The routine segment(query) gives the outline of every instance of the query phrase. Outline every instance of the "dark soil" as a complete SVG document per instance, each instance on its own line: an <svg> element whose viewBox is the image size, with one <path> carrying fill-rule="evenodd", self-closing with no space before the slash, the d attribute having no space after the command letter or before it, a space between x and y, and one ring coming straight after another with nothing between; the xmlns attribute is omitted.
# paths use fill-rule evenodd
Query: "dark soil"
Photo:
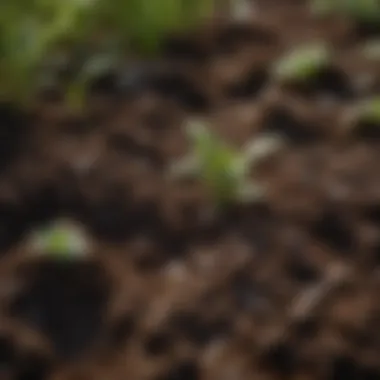
<svg viewBox="0 0 380 380"><path fill-rule="evenodd" d="M130 379L137 380L307 379L340 380L355 379L380 380L380 309L379 305L380 231L380 126L347 116L355 104L376 93L380 80L380 65L365 58L360 49L366 39L378 33L337 17L317 20L309 15L303 1L257 1L257 17L243 25L221 24L168 42L163 57L152 63L126 64L122 72L107 73L93 81L84 114L71 115L59 97L45 99L33 116L25 116L7 105L0 106L0 250L0 378L22 380ZM215 214L211 197L199 182L168 180L165 168L187 152L188 146L181 124L191 116L207 115L213 129L237 146L266 132L282 135L287 147L257 169L256 177L269 187L261 203L230 206ZM90 257L76 261L58 261L31 255L24 239L30 230L62 216L82 223L94 243ZM334 64L305 86L283 85L274 82L269 68L288 48L317 38L326 40L335 48Z"/></svg>

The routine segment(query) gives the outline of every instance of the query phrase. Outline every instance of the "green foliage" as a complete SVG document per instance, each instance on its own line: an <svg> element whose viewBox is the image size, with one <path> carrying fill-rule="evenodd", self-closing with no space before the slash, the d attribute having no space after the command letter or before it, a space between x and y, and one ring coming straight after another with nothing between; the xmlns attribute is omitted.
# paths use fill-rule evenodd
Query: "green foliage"
<svg viewBox="0 0 380 380"><path fill-rule="evenodd" d="M108 25L121 36L124 42L131 44L141 53L148 55L157 53L163 38L173 32L183 31L194 25L198 24L205 18L212 16L213 13L215 0L105 0L95 0L93 8L94 18L104 25Z"/></svg>
<svg viewBox="0 0 380 380"><path fill-rule="evenodd" d="M326 46L319 44L314 44L303 47L299 47L282 58L274 65L273 73L276 78L281 81L306 81L312 79L318 72L329 64L330 60L330 51Z"/></svg>
<svg viewBox="0 0 380 380"><path fill-rule="evenodd" d="M342 14L362 22L371 23L380 21L380 2L377 0L313 0L311 3L312 9L315 13L319 15L334 14Z"/></svg>
<svg viewBox="0 0 380 380"><path fill-rule="evenodd" d="M175 177L190 176L194 176L201 179L209 190L213 198L218 205L223 205L231 202L252 201L262 196L262 190L258 184L250 181L250 170L257 160L276 151L281 145L281 141L274 137L267 137L259 138L250 143L241 151L235 149L224 142L220 137L213 133L203 123L191 123L188 128L188 134L191 142L192 152L191 154L172 167L171 175Z"/></svg>
<svg viewBox="0 0 380 380"><path fill-rule="evenodd" d="M3 0L0 4L0 98L22 102L28 101L32 95L35 88L40 66L46 57L57 44L75 33L79 33L79 21L85 10L85 5L77 0Z"/></svg>
<svg viewBox="0 0 380 380"><path fill-rule="evenodd" d="M85 255L87 251L87 242L80 230L69 224L61 222L56 222L43 229L36 232L33 237L32 242L32 246L40 253L46 255L50 255L55 257L68 259L80 257Z"/></svg>
<svg viewBox="0 0 380 380"><path fill-rule="evenodd" d="M12 100L28 104L33 95L40 78L40 71L45 61L62 42L68 42L89 44L101 36L120 47L134 47L137 52L147 56L157 53L163 38L173 32L185 30L212 15L215 0L1 0L0 5L0 99ZM82 73L68 90L70 102L80 107L84 91L88 76Z"/></svg>

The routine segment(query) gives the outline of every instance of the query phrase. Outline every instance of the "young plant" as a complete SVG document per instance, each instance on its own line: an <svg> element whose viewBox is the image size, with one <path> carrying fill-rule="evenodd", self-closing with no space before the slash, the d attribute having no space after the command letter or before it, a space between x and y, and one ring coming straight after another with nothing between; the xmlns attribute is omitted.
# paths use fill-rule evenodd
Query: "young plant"
<svg viewBox="0 0 380 380"><path fill-rule="evenodd" d="M354 19L360 22L369 23L375 23L380 21L380 4L378 0L313 0L311 3L311 8L314 13L318 15L338 14L345 15Z"/></svg>
<svg viewBox="0 0 380 380"><path fill-rule="evenodd" d="M356 114L359 120L363 122L368 122L372 124L375 124L380 126L380 96L377 96L364 102L357 107Z"/></svg>
<svg viewBox="0 0 380 380"><path fill-rule="evenodd" d="M112 1L104 0L94 0L94 8L93 17L98 24L108 25L116 35L121 37L125 43L132 45L138 52L147 55L153 55L157 53L160 47L162 40L171 33L184 31L191 27L200 23L206 18L211 17L214 11L215 0L116 0Z"/></svg>
<svg viewBox="0 0 380 380"><path fill-rule="evenodd" d="M78 19L84 15L84 4L76 0L67 0L63 2L58 0L32 0L28 1L22 0L4 0L0 5L0 100L13 101L23 104L27 103L32 97L38 83L39 70L44 60L56 45L64 39L69 37L74 33L78 33Z"/></svg>
<svg viewBox="0 0 380 380"><path fill-rule="evenodd" d="M344 133L352 134L356 137L368 139L378 139L380 135L380 96L377 96L370 99L364 100L347 111L343 119L343 127L342 129Z"/></svg>
<svg viewBox="0 0 380 380"><path fill-rule="evenodd" d="M325 46L320 44L316 44L298 48L288 54L275 63L273 70L274 77L281 82L288 82L293 81L300 82L304 82L309 80L316 76L319 72L329 64L331 56L329 49Z"/></svg>
<svg viewBox="0 0 380 380"><path fill-rule="evenodd" d="M32 236L31 244L34 251L44 255L48 255L59 258L68 259L74 259L85 256L88 250L88 243L85 237L79 229L68 223L60 222L56 222L41 230L36 231Z"/></svg>
<svg viewBox="0 0 380 380"><path fill-rule="evenodd" d="M174 165L171 169L171 175L175 177L191 176L192 177L200 178L207 187L216 203L221 206L233 202L249 202L259 198L264 194L264 190L257 182L253 182L249 179L251 167L256 164L258 160L275 152L282 146L281 140L272 136L268 136L255 139L244 147L242 151L237 150L230 146L218 136L210 131L203 123L192 123L188 126L187 130L191 143L192 151L190 155Z"/></svg>

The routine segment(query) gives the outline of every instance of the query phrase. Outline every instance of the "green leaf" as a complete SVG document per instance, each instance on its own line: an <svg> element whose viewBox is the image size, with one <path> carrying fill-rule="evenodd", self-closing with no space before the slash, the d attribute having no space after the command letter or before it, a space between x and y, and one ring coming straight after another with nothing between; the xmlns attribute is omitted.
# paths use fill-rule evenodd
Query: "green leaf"
<svg viewBox="0 0 380 380"><path fill-rule="evenodd" d="M276 63L274 67L274 73L275 77L282 81L295 80L299 80L304 81L309 79L316 75L321 69L329 64L330 60L330 52L325 45L316 44L311 46L300 47L291 52Z"/></svg>
<svg viewBox="0 0 380 380"><path fill-rule="evenodd" d="M380 97L375 97L360 105L358 109L359 118L364 121L372 122L380 125Z"/></svg>
<svg viewBox="0 0 380 380"><path fill-rule="evenodd" d="M218 203L224 203L235 197L237 184L236 173L233 172L233 163L238 153L230 147L218 136L213 133L201 123L192 123L188 126L187 131L192 143L193 153L199 164L199 175L211 192Z"/></svg>
<svg viewBox="0 0 380 380"><path fill-rule="evenodd" d="M157 54L163 39L173 32L178 32L186 30L190 27L200 24L204 18L211 16L214 8L215 0L116 0L112 1L104 0L98 0L94 19L102 20L108 20L108 24L112 25L118 35L122 35L124 41L130 44L140 52L147 56Z"/></svg>
<svg viewBox="0 0 380 380"><path fill-rule="evenodd" d="M36 85L37 74L43 61L55 45L68 36L78 32L80 28L77 23L79 19L85 12L83 3L77 0L67 0L63 2L56 0L3 0L0 5L0 68L1 96L22 102L31 98Z"/></svg>
<svg viewBox="0 0 380 380"><path fill-rule="evenodd" d="M81 231L68 224L56 222L52 224L48 227L42 230L35 232L32 242L32 244L36 250L43 254L66 258L71 258L80 257L86 254L88 246L86 238L81 232Z"/></svg>

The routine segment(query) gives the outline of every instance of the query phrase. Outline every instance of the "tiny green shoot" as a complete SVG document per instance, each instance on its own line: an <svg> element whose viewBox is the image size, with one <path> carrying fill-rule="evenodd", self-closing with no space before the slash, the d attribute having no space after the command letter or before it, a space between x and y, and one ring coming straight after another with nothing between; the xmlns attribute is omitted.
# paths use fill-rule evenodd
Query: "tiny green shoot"
<svg viewBox="0 0 380 380"><path fill-rule="evenodd" d="M267 136L255 139L244 147L242 151L230 146L217 135L211 132L203 123L194 122L189 124L187 131L190 141L192 150L190 154L171 167L170 174L174 177L195 177L201 180L210 192L212 197L218 205L222 205L233 202L251 202L264 196L264 189L256 182L249 180L251 169L260 159L275 152L282 146L282 142L279 138L272 136Z"/></svg>
<svg viewBox="0 0 380 380"><path fill-rule="evenodd" d="M357 107L356 113L358 118L362 121L372 123L378 125L380 125L380 96L379 96L372 98L364 102Z"/></svg>
<svg viewBox="0 0 380 380"><path fill-rule="evenodd" d="M85 256L87 253L88 247L88 243L82 232L69 223L60 222L56 222L43 229L36 231L32 236L31 244L34 252L35 251L39 252L40 254L52 256L58 258L69 259L73 259Z"/></svg>
<svg viewBox="0 0 380 380"><path fill-rule="evenodd" d="M329 50L324 44L316 44L297 48L286 55L276 62L273 69L273 73L276 79L286 82L289 81L301 81L303 82L313 78L318 72L329 64L331 55Z"/></svg>

